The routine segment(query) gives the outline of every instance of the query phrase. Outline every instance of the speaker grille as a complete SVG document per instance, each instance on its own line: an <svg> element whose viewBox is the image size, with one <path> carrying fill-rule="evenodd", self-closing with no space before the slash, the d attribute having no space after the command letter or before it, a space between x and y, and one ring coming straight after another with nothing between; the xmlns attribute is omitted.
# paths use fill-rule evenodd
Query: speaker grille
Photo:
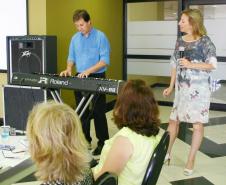
<svg viewBox="0 0 226 185"><path fill-rule="evenodd" d="M50 73L54 74L57 73L57 56L56 51L57 53L56 42L56 36L8 36L7 39L7 53L8 75L8 83L12 85L11 80L13 72L30 73Z"/></svg>
<svg viewBox="0 0 226 185"><path fill-rule="evenodd" d="M3 87L4 99L4 120L5 124L15 128L18 130L26 130L26 124L28 115L33 106L38 102L43 102L46 98L46 93L43 89L21 86L7 85Z"/></svg>
<svg viewBox="0 0 226 185"><path fill-rule="evenodd" d="M13 72L18 72L16 71L23 73L43 73L42 64L42 60L35 52L31 52L29 50L21 52L20 56L18 60L18 62L14 62L19 66L14 66L13 68Z"/></svg>
<svg viewBox="0 0 226 185"><path fill-rule="evenodd" d="M33 73L42 73L44 72L42 67L43 55L43 45L44 45L41 40L25 41L27 42L17 40L16 41L12 41L12 47L11 55L12 53L11 59L12 57L12 62L11 69L12 67L12 72Z"/></svg>

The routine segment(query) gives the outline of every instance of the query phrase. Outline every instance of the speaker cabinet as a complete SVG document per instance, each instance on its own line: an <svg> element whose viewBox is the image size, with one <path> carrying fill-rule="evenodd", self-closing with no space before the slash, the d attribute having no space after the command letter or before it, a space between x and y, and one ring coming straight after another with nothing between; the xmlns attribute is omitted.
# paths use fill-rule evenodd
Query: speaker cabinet
<svg viewBox="0 0 226 185"><path fill-rule="evenodd" d="M56 36L25 35L27 36L7 36L7 57L8 79L8 83L11 84L12 75L14 72L29 73L44 73L57 74L57 41Z"/></svg>
<svg viewBox="0 0 226 185"><path fill-rule="evenodd" d="M27 117L33 106L38 102L42 102L47 100L46 95L46 90L41 89L36 87L18 86L14 85L6 85L4 86L3 87L4 107L4 122L5 124L15 128L18 130L22 130L22 131L26 130Z"/></svg>

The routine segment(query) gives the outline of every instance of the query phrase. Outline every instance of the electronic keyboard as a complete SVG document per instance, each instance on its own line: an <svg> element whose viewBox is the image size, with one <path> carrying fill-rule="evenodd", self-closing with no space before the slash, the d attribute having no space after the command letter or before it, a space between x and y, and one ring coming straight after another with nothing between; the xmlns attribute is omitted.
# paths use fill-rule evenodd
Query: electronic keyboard
<svg viewBox="0 0 226 185"><path fill-rule="evenodd" d="M12 84L16 85L27 86L31 86L44 88L49 89L70 89L82 91L94 92L108 94L118 94L120 90L120 89L124 83L124 81L120 80L107 79L97 78L90 78L92 77L84 78L80 78L76 76L71 76L65 77L54 74L42 74L34 73L36 74L30 73L22 73L15 72L12 76Z"/></svg>

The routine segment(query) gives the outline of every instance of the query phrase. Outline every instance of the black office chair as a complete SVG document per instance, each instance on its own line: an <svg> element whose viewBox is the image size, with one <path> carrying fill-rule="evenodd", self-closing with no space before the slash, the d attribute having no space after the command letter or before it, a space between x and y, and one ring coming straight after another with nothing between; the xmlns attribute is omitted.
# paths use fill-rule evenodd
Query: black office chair
<svg viewBox="0 0 226 185"><path fill-rule="evenodd" d="M108 172L103 173L101 176L98 177L96 181L95 181L93 185L117 185L118 183L118 179L116 175L112 173Z"/></svg>
<svg viewBox="0 0 226 185"><path fill-rule="evenodd" d="M169 139L170 139L168 130L163 135L159 143L155 149L152 155L146 171L141 185L154 185L156 184L160 174L164 161L167 151L169 143Z"/></svg>

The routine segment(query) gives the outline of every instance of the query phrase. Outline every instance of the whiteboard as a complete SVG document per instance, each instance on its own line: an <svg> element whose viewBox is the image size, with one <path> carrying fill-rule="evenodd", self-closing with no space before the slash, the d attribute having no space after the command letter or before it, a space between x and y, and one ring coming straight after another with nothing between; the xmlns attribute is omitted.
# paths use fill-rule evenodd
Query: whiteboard
<svg viewBox="0 0 226 185"><path fill-rule="evenodd" d="M27 0L0 0L0 22L1 26L0 31L0 70L7 70L7 60L6 41L6 36L12 36L27 35Z"/></svg>

